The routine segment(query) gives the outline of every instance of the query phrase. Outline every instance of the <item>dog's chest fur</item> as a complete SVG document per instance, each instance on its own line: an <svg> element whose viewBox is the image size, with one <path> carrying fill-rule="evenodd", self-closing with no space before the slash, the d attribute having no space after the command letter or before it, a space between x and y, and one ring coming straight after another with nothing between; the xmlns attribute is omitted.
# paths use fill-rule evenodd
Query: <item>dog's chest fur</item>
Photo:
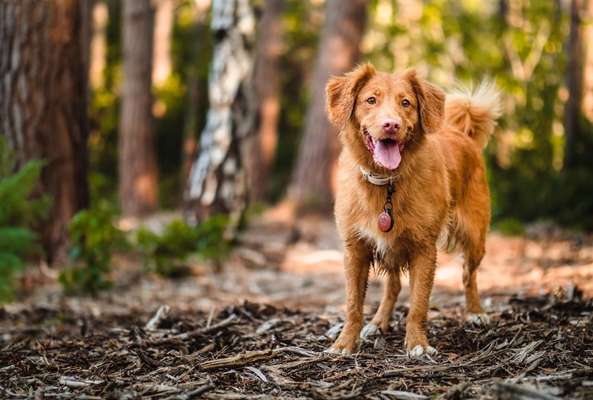
<svg viewBox="0 0 593 400"><path fill-rule="evenodd" d="M371 249L373 253L374 264L378 267L385 269L390 269L397 266L403 266L408 263L404 243L406 242L402 235L402 227L395 224L401 223L395 215L395 222L393 229L387 233L382 232L378 229L377 222L377 217L373 218L372 217L357 221L353 226L359 239L365 242ZM372 216L373 212L369 210L366 214ZM379 215L380 210L375 214Z"/></svg>

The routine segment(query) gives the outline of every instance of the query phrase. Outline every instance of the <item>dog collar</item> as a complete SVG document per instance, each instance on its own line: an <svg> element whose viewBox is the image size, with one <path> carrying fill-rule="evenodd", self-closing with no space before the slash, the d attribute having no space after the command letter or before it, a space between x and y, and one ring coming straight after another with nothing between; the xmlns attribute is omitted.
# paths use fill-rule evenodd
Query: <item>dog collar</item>
<svg viewBox="0 0 593 400"><path fill-rule="evenodd" d="M396 177L390 176L378 175L374 174L370 171L365 169L360 165L360 171L364 179L370 183L376 186L382 186L393 185Z"/></svg>
<svg viewBox="0 0 593 400"><path fill-rule="evenodd" d="M360 166L361 173L365 180L376 186L382 186L386 187L386 200L382 211L378 216L378 228L383 232L388 232L393 228L394 222L393 211L392 196L395 190L395 183L394 185L395 177L393 176L386 176L376 175Z"/></svg>

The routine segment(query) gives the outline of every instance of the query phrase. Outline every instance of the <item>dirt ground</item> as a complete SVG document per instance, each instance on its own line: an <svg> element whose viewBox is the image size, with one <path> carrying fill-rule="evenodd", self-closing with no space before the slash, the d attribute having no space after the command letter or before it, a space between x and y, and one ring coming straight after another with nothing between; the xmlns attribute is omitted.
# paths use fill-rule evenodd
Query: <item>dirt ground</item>
<svg viewBox="0 0 593 400"><path fill-rule="evenodd" d="M490 233L486 257L479 272L479 284L492 324L481 327L464 322L460 257L441 254L429 317L429 340L440 352L432 358L408 359L402 347L408 292L404 287L389 334L364 343L359 353L351 357L338 357L323 353L343 318L344 290L340 244L332 221L314 217L295 222L276 210L258 218L241 236L239 245L220 271L199 263L192 265L193 276L171 281L143 274L138 260L127 256L118 258L114 275L115 287L96 298L63 297L53 279L21 301L0 308L0 398L112 398L223 399L316 398L322 399L355 398L384 399L464 398L515 399L593 398L593 245L592 237L561 232L547 225L532 226L524 237L512 238ZM366 309L369 315L377 307L380 294L380 277L372 277Z"/></svg>

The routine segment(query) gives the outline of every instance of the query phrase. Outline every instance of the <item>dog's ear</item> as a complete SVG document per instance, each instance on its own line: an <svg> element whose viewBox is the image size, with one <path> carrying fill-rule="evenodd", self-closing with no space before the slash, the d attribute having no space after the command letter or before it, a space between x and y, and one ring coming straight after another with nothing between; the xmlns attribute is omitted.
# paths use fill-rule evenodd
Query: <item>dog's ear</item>
<svg viewBox="0 0 593 400"><path fill-rule="evenodd" d="M404 77L409 80L416 94L417 99L420 125L421 129L426 133L432 133L439 129L443 121L444 117L445 94L443 90L425 80L418 77L414 69L410 69L404 73Z"/></svg>
<svg viewBox="0 0 593 400"><path fill-rule="evenodd" d="M376 72L375 68L371 64L367 63L357 67L352 71L342 76L331 78L326 87L326 107L329 119L331 123L340 128L351 118L359 91L364 85Z"/></svg>

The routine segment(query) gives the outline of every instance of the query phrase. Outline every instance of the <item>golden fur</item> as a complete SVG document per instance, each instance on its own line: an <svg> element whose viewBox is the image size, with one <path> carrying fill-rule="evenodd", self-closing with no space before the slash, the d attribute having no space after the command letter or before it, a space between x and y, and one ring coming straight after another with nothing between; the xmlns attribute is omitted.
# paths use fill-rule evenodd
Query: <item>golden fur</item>
<svg viewBox="0 0 593 400"><path fill-rule="evenodd" d="M374 263L387 274L383 298L371 325L384 331L388 328L392 311L400 289L400 270L409 269L411 295L406 330L406 348L417 355L435 350L428 345L425 324L435 270L438 238L443 234L450 243L455 242L462 248L465 257L463 277L468 313L482 314L476 283L476 270L484 254L486 234L490 219L489 194L481 151L493 130L498 112L498 96L491 85L483 85L473 93L457 93L447 97L442 90L418 77L413 69L395 75L376 71L372 65L366 64L343 76L332 78L327 86L327 110L330 121L339 128L343 149L339 159L335 214L337 226L345 247L345 268L347 287L347 312L345 326L330 351L348 354L356 350L363 321L362 311L370 264ZM400 128L392 137L404 145L401 155L401 164L394 170L389 170L375 162L365 142L364 133L378 140L386 135L381 125L388 118L396 118ZM394 177L393 212L395 226L386 234L377 228L377 218L385 203L386 188L368 183L360 173L361 166L375 174ZM371 95L375 100L369 104Z"/></svg>

